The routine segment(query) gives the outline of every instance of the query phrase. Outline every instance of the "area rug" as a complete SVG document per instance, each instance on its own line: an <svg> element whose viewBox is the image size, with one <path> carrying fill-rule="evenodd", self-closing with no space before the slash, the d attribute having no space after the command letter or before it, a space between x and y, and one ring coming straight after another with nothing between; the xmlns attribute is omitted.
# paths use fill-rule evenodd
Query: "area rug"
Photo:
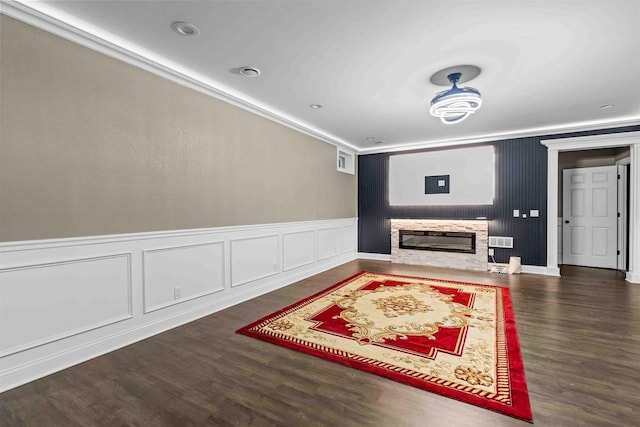
<svg viewBox="0 0 640 427"><path fill-rule="evenodd" d="M239 333L346 365L445 396L531 422L532 417L509 289L495 286L365 272L361 272L325 290L239 329Z"/></svg>

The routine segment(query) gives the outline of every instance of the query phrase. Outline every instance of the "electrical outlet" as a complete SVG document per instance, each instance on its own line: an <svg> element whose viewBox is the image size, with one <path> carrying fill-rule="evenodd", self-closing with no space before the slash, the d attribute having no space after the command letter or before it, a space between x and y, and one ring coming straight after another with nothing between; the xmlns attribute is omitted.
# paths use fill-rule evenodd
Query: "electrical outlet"
<svg viewBox="0 0 640 427"><path fill-rule="evenodd" d="M489 256L494 256L494 250L493 248L489 248L488 252L489 254Z"/></svg>
<svg viewBox="0 0 640 427"><path fill-rule="evenodd" d="M174 300L177 300L182 298L182 287L180 286L176 287L174 287Z"/></svg>

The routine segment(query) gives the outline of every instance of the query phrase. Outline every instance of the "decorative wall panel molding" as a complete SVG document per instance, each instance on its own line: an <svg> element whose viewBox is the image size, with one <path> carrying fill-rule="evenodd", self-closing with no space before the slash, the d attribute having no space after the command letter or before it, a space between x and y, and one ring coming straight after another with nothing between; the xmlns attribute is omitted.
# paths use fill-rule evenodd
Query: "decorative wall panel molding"
<svg viewBox="0 0 640 427"><path fill-rule="evenodd" d="M238 286L263 278L277 274L279 270L279 260L278 255L279 235L272 235L238 239L230 242L231 252L231 286Z"/></svg>
<svg viewBox="0 0 640 427"><path fill-rule="evenodd" d="M318 260L326 259L340 254L341 239L342 235L341 230L338 226L333 228L326 228L318 230Z"/></svg>
<svg viewBox="0 0 640 427"><path fill-rule="evenodd" d="M146 313L172 305L219 291L224 290L224 241L219 241L194 245L171 247L143 251L144 312Z"/></svg>
<svg viewBox="0 0 640 427"><path fill-rule="evenodd" d="M287 285L355 259L357 218L340 219L161 232L0 243L0 392L12 388Z"/></svg>
<svg viewBox="0 0 640 427"><path fill-rule="evenodd" d="M315 238L316 230L308 230L306 231L302 231L283 234L283 270L286 271L313 263L315 260Z"/></svg>
<svg viewBox="0 0 640 427"><path fill-rule="evenodd" d="M354 251L357 249L357 226L350 226L346 227L342 227L342 253Z"/></svg>
<svg viewBox="0 0 640 427"><path fill-rule="evenodd" d="M131 305L130 253L83 259L74 259L51 263L40 263L0 269L0 357L7 356L127 319L132 318Z"/></svg>

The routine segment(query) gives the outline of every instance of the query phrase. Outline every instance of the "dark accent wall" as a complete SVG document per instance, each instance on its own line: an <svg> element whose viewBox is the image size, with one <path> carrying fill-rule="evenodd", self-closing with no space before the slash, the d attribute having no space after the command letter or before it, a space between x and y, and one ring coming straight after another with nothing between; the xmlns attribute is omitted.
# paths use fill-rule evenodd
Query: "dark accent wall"
<svg viewBox="0 0 640 427"><path fill-rule="evenodd" d="M547 192L547 150L539 141L546 139L635 131L640 130L640 126L513 139L479 144L495 146L496 165L495 178L495 197L493 205L461 206L389 206L388 187L388 168L390 155L407 153L384 153L358 156L358 168L359 252L390 254L390 218L468 219L487 216L490 235L514 237L514 249L495 248L495 258L497 262L508 262L509 256L520 256L524 265L546 266ZM527 214L527 218L514 218L512 214L514 209ZM530 209L539 209L539 218L529 218ZM419 150L423 152L436 150Z"/></svg>

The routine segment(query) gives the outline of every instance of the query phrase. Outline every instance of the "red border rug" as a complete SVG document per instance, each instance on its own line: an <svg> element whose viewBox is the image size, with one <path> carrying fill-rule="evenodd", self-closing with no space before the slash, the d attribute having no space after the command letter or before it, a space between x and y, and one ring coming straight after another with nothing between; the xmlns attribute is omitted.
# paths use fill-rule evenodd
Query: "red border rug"
<svg viewBox="0 0 640 427"><path fill-rule="evenodd" d="M239 333L382 376L406 384L531 422L532 418L524 370L509 289L495 286L379 273L361 272L325 290L239 329Z"/></svg>

